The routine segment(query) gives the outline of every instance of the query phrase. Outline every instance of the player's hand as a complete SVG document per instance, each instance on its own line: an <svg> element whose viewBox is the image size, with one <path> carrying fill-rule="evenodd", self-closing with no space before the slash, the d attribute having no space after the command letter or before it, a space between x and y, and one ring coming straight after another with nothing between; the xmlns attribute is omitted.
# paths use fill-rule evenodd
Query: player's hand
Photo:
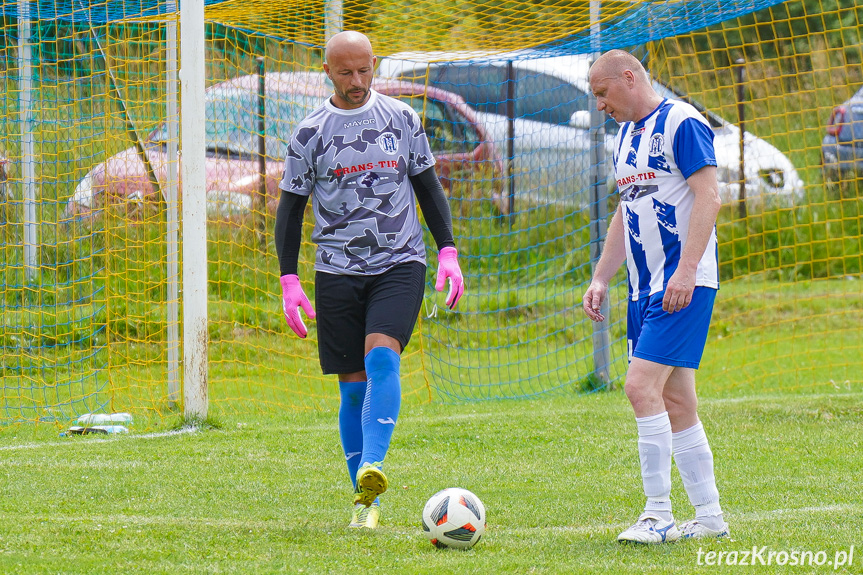
<svg viewBox="0 0 863 575"><path fill-rule="evenodd" d="M695 279L694 274L688 274L684 273L678 268L669 280L665 290L662 305L663 310L668 313L673 313L681 310L688 306L691 302L694 289Z"/></svg>
<svg viewBox="0 0 863 575"><path fill-rule="evenodd" d="M604 316L601 312L603 301L604 303L608 290L608 285L593 279L587 290L583 297L583 309L586 315L594 322L600 322L605 320Z"/></svg>
<svg viewBox="0 0 863 575"><path fill-rule="evenodd" d="M299 308L302 308L308 318L315 318L316 314L302 288L298 276L295 274L281 276L280 281L283 291L283 305L284 315L288 326L301 338L307 337L307 330L299 312Z"/></svg>
<svg viewBox="0 0 863 575"><path fill-rule="evenodd" d="M442 291L447 279L449 279L449 290L445 302L450 309L454 309L464 292L464 279L457 260L458 253L454 247L445 247L439 251L438 259L439 263L435 288L438 291Z"/></svg>

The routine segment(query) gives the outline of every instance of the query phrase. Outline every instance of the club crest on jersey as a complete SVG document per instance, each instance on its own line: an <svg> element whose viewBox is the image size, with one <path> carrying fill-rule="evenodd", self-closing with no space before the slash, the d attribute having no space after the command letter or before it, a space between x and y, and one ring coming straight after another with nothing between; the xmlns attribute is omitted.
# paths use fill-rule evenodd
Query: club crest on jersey
<svg viewBox="0 0 863 575"><path fill-rule="evenodd" d="M665 155L664 146L664 137L662 133L656 133L650 139L648 149L648 156L647 161L648 167L667 173L671 173L671 169Z"/></svg>
<svg viewBox="0 0 863 575"><path fill-rule="evenodd" d="M383 152L389 155L395 155L398 151L398 143L395 135L391 132L384 132L377 138L377 143Z"/></svg>
<svg viewBox="0 0 863 575"><path fill-rule="evenodd" d="M648 154L651 156L657 156L664 155L664 138L663 134L655 134L650 138L649 145Z"/></svg>

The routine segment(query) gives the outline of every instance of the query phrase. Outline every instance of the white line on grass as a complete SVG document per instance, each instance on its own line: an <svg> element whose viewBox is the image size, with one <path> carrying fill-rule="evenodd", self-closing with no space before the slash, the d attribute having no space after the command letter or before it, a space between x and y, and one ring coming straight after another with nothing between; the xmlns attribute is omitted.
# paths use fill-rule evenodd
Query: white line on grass
<svg viewBox="0 0 863 575"><path fill-rule="evenodd" d="M699 404L725 404L734 403L761 402L772 399L781 400L790 398L788 394L764 394L760 395L755 395L735 397L699 397ZM815 400L860 397L863 393L856 391L847 392L842 391L802 395L796 397L796 399L803 400Z"/></svg>
<svg viewBox="0 0 863 575"><path fill-rule="evenodd" d="M762 406L766 400L789 398L787 396L768 394L756 395L737 397L699 398L700 405L738 403L755 403ZM501 418L501 413L492 409L478 412L446 414L446 423L457 421L495 419ZM331 419L324 423L294 427L286 424L285 429L290 429L291 433L301 431L311 433L335 431L337 423L334 410ZM443 420L441 414L420 414L408 407L405 410L405 421L409 420L411 424L439 423ZM863 393L859 392L841 392L805 395L799 399L816 400L841 397L863 397ZM580 403L575 402L571 407L562 408L558 406L554 411L555 415L575 414L584 413L591 409L590 405L584 402ZM631 409L624 399L617 407L631 417ZM476 408L482 408L490 403L476 403ZM238 417L239 422L243 419Z"/></svg>
<svg viewBox="0 0 863 575"><path fill-rule="evenodd" d="M788 397L780 395L756 395L736 397L702 398L698 399L701 405L755 402L761 404L766 400L775 398L782 399ZM469 413L448 414L446 418L447 422L462 420L501 418L501 413L494 411L476 411ZM159 438L195 432L199 430L193 427L173 431L144 434L133 434L121 436L125 440ZM0 446L0 451L38 448L75 444L70 442L59 442L31 443L18 445ZM290 428L292 433L299 431L312 432L331 431L335 429L336 421L334 416L331 421L324 423ZM860 397L863 393L859 392L842 392L804 395L799 399L814 400L843 397ZM405 415L413 423L432 423L440 421L440 415L422 415L417 413L409 414ZM556 409L554 415L561 415L571 413L580 413L590 409L588 405L575 403L572 408ZM87 443L102 443L117 440L120 436L108 438L87 438ZM622 404L620 408L629 410L628 405ZM480 403L478 407L488 404Z"/></svg>
<svg viewBox="0 0 863 575"><path fill-rule="evenodd" d="M756 395L733 397L698 398L701 405L736 403L756 403L762 406L765 400L776 399L787 399L788 396L768 394ZM500 418L502 413L495 411L490 410L478 412L446 414L446 422L462 420ZM840 392L806 395L798 398L802 400L815 400L843 398L863 397L863 393L859 392ZM410 413L410 408L406 408L406 416L411 422L426 423L441 422L441 414L429 415ZM564 408L557 407L554 411L555 415L587 412L591 406L586 403L574 403L572 407ZM303 430L310 431L330 430L334 429L335 419L330 423L302 427ZM618 407L631 415L629 405L624 401ZM481 407L485 404L479 403L476 407ZM291 429L295 432L296 428Z"/></svg>
<svg viewBox="0 0 863 575"><path fill-rule="evenodd" d="M119 436L115 436L108 438L86 438L86 444L99 443L105 443L114 441L125 440L160 438L192 433L198 432L198 427L185 427L181 429L163 432L157 432L145 434L138 434ZM73 439L65 441L59 441L32 443L14 445L0 446L0 451L31 449L46 447L51 447L75 445L78 446L82 444L77 442Z"/></svg>
<svg viewBox="0 0 863 575"><path fill-rule="evenodd" d="M731 526L732 537L735 524L756 523L770 521L775 521L777 515L816 515L842 513L855 514L863 513L863 504L836 504L835 505L813 506L744 513L726 513L725 517ZM557 532L590 533L607 529L616 531L628 527L631 523L593 523L595 524L584 525L505 529L513 533L527 533L539 530Z"/></svg>
<svg viewBox="0 0 863 575"><path fill-rule="evenodd" d="M60 524L79 523L93 524L98 527L119 525L125 528L131 525L143 526L148 525L171 525L183 527L199 527L237 529L269 529L290 527L289 523L281 519L251 521L225 518L133 515L123 514L108 515L104 514L83 515L77 512L73 519L66 515L42 515L6 513L0 513L0 520L15 522L23 521L51 522ZM726 515L734 531L735 525L771 521L775 521L776 515L817 515L841 513L852 514L863 514L863 504L841 504L837 505L813 506ZM585 534L608 531L616 532L628 526L628 523L595 523L589 524L516 528L492 525L492 530L516 534L524 534L542 532ZM416 532L419 528L390 526L387 530L409 534ZM322 528L330 528L324 524Z"/></svg>

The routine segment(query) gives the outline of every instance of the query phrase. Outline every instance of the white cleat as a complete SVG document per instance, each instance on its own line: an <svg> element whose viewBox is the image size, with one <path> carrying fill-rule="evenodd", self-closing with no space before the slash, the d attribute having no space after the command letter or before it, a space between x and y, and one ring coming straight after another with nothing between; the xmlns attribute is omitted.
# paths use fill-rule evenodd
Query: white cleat
<svg viewBox="0 0 863 575"><path fill-rule="evenodd" d="M681 539L693 539L718 538L727 537L729 534L728 524L723 522L722 527L717 530L706 526L696 519L681 523L679 530Z"/></svg>
<svg viewBox="0 0 863 575"><path fill-rule="evenodd" d="M618 537L619 542L628 542L646 544L658 544L676 541L680 538L680 532L677 528L673 519L670 521L665 521L655 515L645 512L639 518L635 524L622 532Z"/></svg>

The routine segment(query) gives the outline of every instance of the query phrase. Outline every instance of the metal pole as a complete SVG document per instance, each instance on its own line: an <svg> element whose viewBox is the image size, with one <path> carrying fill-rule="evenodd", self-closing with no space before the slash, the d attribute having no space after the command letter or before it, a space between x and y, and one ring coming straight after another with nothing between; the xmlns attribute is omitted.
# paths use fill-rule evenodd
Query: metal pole
<svg viewBox="0 0 863 575"><path fill-rule="evenodd" d="M326 0L325 7L325 41L327 41L334 35L342 30L343 26L343 8L341 0Z"/></svg>
<svg viewBox="0 0 863 575"><path fill-rule="evenodd" d="M744 153L745 149L744 143L745 135L745 116L744 95L745 61L742 57L736 60L737 68L737 104L739 131L739 189L738 196L739 214L741 218L745 218L747 214L746 201L746 191L745 184L746 180L745 171L745 157Z"/></svg>
<svg viewBox="0 0 863 575"><path fill-rule="evenodd" d="M166 24L166 82L167 152L168 156L165 187L166 217L167 303L168 400L172 408L179 400L179 353L180 349L179 330L179 246L178 189L178 145L179 129L178 106L178 82L176 0L167 0L166 7L170 17Z"/></svg>
<svg viewBox="0 0 863 575"><path fill-rule="evenodd" d="M515 75L513 63L510 59L506 65L507 75L507 102L506 106L507 122L507 166L509 217L509 222L511 226L514 222L515 218L515 208L514 204L515 196L514 167L514 161L515 153L514 149L515 139L515 129L514 125L515 117Z"/></svg>
<svg viewBox="0 0 863 575"><path fill-rule="evenodd" d="M266 170L266 149L265 145L266 129L265 123L266 105L266 90L265 61L264 57L257 57L258 69L258 120L257 124L258 132L258 160L259 182L258 196L255 202L256 208L254 215L256 232L260 249L266 253L266 203L267 193Z"/></svg>
<svg viewBox="0 0 863 575"><path fill-rule="evenodd" d="M207 270L205 147L205 58L204 0L184 0L180 7L181 59L180 81L181 91L181 180L183 184L182 218L183 226L183 294L184 390L184 413L187 420L199 420L206 417L208 408L208 379Z"/></svg>
<svg viewBox="0 0 863 575"><path fill-rule="evenodd" d="M27 283L33 283L39 267L38 262L36 199L36 185L32 114L32 64L31 39L30 4L29 0L18 0L18 54L20 74L19 101L19 112L21 131L21 161L24 210L23 218L24 232L23 242L25 279Z"/></svg>
<svg viewBox="0 0 863 575"><path fill-rule="evenodd" d="M604 114L598 110L595 97L590 93L589 98L591 114L591 139L590 170L591 174L590 197L590 251L591 271L595 270L603 249L607 231L607 220L608 216L606 186L606 168ZM600 322L593 322L593 345L594 375L599 383L609 386L610 376L610 343L609 324L610 310L609 295L602 304L601 312L605 319ZM591 0L590 7L591 31L591 39L594 61L600 54L600 27L599 23L600 5L599 0Z"/></svg>

